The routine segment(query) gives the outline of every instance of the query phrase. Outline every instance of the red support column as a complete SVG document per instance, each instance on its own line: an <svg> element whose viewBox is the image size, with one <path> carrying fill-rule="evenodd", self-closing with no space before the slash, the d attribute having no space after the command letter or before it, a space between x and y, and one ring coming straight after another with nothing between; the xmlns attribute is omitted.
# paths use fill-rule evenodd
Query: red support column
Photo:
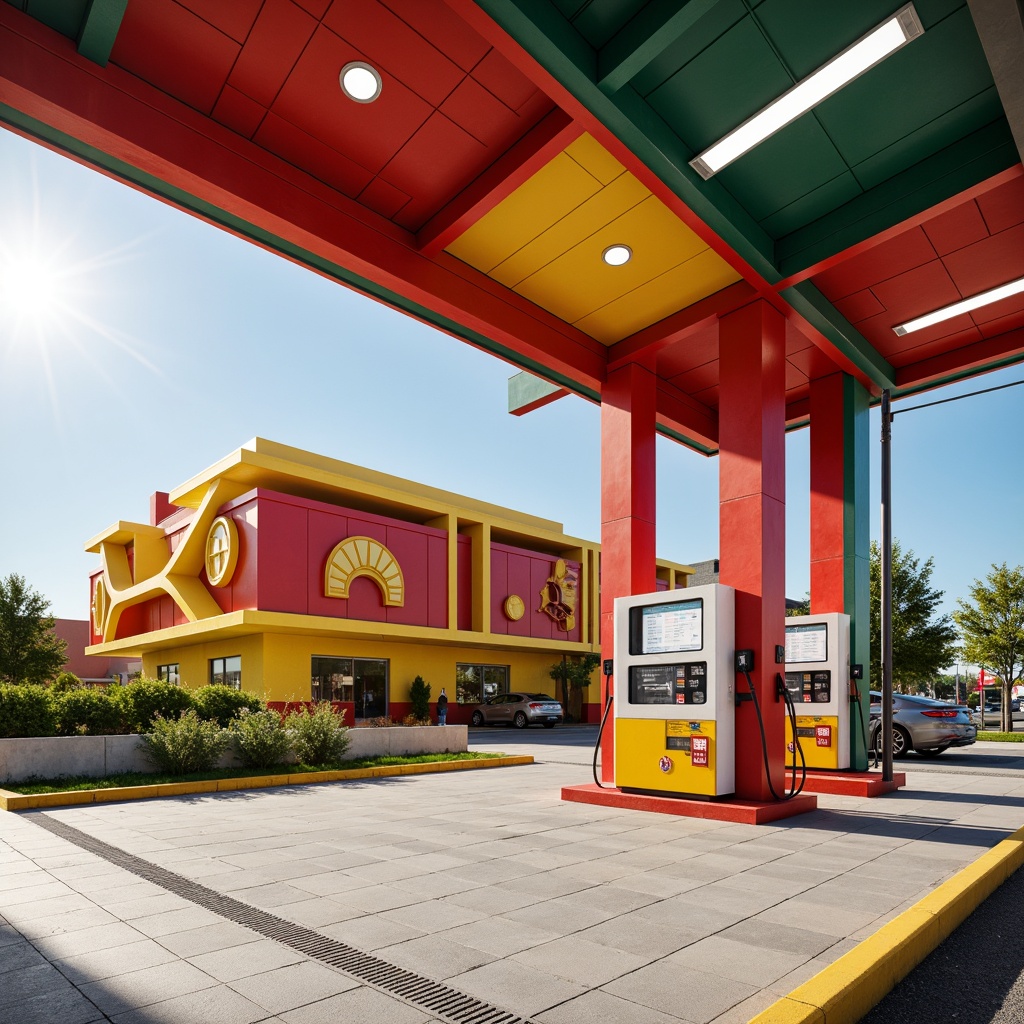
<svg viewBox="0 0 1024 1024"><path fill-rule="evenodd" d="M862 771L868 766L867 733L870 705L870 665L869 526L869 396L863 387L849 375L839 372L811 382L810 397L811 426L810 451L810 556L812 613L846 612L851 618L850 663L862 665L866 675L858 687L861 705L851 704L851 712L858 720L851 724L850 739L851 768Z"/></svg>
<svg viewBox="0 0 1024 1024"><path fill-rule="evenodd" d="M775 647L785 642L785 324L782 315L766 302L755 302L720 320L720 397L719 404L720 472L720 581L736 589L736 649L754 649L755 667L752 677L763 715L771 781L777 793L783 793L785 748L783 704L775 701L775 677L785 666L775 664ZM749 700L736 708L736 796L742 799L765 801L772 799L763 760L761 737L754 705ZM736 686L746 689L746 678L738 677Z"/></svg>
<svg viewBox="0 0 1024 1024"><path fill-rule="evenodd" d="M656 496L655 429L656 377L652 371L633 362L610 373L602 391L601 422L602 521L601 534L601 647L604 660L614 655L614 598L655 591L655 518ZM601 746L602 780L613 781L614 755L614 708L604 729ZM602 675L602 711L607 699L607 679Z"/></svg>
<svg viewBox="0 0 1024 1024"><path fill-rule="evenodd" d="M845 612L844 573L845 543L844 418L844 374L838 372L827 377L812 381L810 388L811 425L810 432L810 549L811 613Z"/></svg>

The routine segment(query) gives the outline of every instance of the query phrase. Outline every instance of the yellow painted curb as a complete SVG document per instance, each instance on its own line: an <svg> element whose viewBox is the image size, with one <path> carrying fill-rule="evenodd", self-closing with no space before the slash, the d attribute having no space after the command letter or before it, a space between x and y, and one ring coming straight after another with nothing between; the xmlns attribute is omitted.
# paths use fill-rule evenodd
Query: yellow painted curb
<svg viewBox="0 0 1024 1024"><path fill-rule="evenodd" d="M834 963L751 1019L750 1024L855 1024L929 954L997 888L1024 863L1024 827L1008 837L880 929Z"/></svg>
<svg viewBox="0 0 1024 1024"><path fill-rule="evenodd" d="M293 773L243 778L200 781L31 795L24 795L0 789L0 810L12 812L33 809L206 793L331 782L336 782L534 764L533 755L518 755L460 761L434 762L355 769L343 769L301 774Z"/></svg>

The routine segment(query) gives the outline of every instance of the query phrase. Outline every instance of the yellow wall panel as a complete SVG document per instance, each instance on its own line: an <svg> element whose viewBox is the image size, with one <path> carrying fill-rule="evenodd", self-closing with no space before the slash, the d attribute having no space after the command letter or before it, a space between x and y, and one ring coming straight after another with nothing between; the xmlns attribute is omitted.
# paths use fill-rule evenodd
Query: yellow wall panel
<svg viewBox="0 0 1024 1024"><path fill-rule="evenodd" d="M552 262L579 243L580 239L589 238L651 197L649 191L632 175L624 174L590 198L510 256L492 271L491 276L501 283L516 290L520 283Z"/></svg>
<svg viewBox="0 0 1024 1024"><path fill-rule="evenodd" d="M624 296L614 300L575 322L575 326L602 343L611 344L701 299L718 291L739 279L739 274L711 250L706 250Z"/></svg>
<svg viewBox="0 0 1024 1024"><path fill-rule="evenodd" d="M263 638L258 635L250 635L179 647L169 646L159 651L143 653L143 672L147 677L157 678L157 665L178 663L180 683L185 688L194 689L207 685L210 680L210 660L214 658L240 656L242 660L242 689L264 696L261 685L264 677Z"/></svg>
<svg viewBox="0 0 1024 1024"><path fill-rule="evenodd" d="M590 173L604 184L608 184L625 171L623 166L589 134L584 134L565 150L566 154L580 164Z"/></svg>
<svg viewBox="0 0 1024 1024"><path fill-rule="evenodd" d="M603 183L563 153L556 157L518 189L447 247L448 252L484 273L490 273L497 265L600 190Z"/></svg>

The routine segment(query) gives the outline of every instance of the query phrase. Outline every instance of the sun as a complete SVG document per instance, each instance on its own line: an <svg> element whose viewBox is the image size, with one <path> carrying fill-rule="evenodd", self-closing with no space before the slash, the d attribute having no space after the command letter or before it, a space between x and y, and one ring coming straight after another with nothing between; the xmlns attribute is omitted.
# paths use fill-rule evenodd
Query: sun
<svg viewBox="0 0 1024 1024"><path fill-rule="evenodd" d="M6 253L0 264L0 313L9 328L17 333L22 330L42 328L60 318L61 312L66 307L69 297L66 293L67 271L55 259L29 253L19 260Z"/></svg>

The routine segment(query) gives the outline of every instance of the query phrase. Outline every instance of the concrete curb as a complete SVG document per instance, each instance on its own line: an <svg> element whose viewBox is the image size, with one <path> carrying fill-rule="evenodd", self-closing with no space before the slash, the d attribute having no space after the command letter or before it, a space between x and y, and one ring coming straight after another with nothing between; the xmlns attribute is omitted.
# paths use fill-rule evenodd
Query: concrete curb
<svg viewBox="0 0 1024 1024"><path fill-rule="evenodd" d="M534 764L534 756L520 755L457 761L430 762L356 769L346 769L300 774L287 774L116 788L85 790L60 793L24 795L0 789L0 810L13 812L38 808L67 806L241 790L424 774Z"/></svg>
<svg viewBox="0 0 1024 1024"><path fill-rule="evenodd" d="M1024 827L963 869L821 972L751 1019L750 1024L854 1024L868 1012L1024 863Z"/></svg>

